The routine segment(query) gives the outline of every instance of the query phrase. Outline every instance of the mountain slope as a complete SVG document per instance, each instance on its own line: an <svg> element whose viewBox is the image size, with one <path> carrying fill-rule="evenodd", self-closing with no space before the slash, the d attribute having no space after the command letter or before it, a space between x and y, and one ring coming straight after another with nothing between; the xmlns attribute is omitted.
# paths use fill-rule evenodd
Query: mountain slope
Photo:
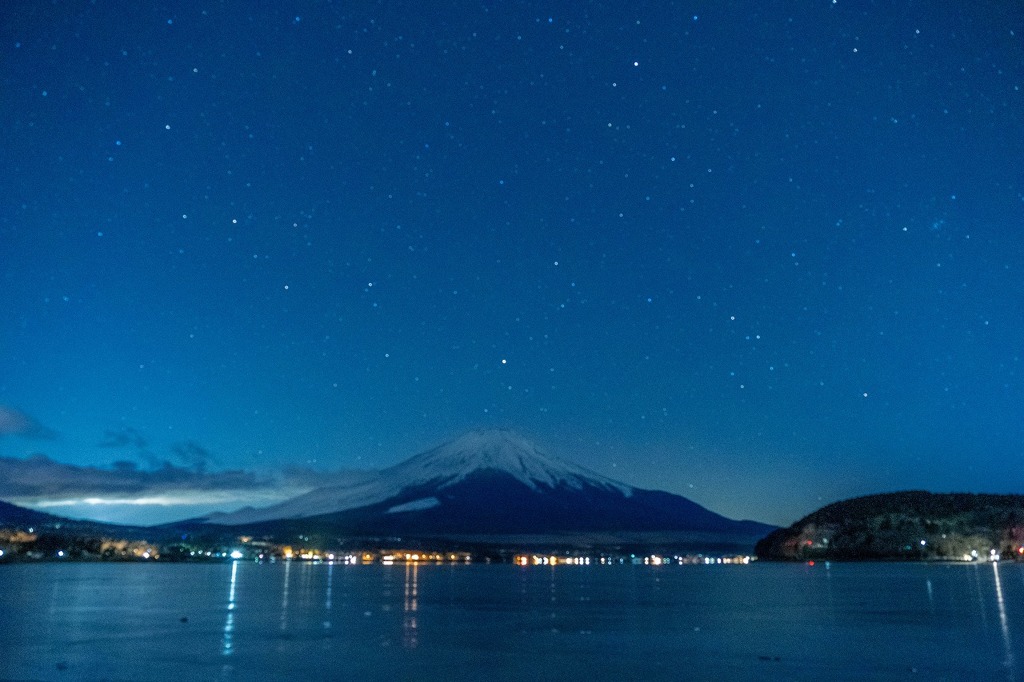
<svg viewBox="0 0 1024 682"><path fill-rule="evenodd" d="M905 560L983 558L996 555L1020 557L1024 539L1024 495L1008 495L903 491L849 499L828 505L801 519L788 528L778 528L757 544L756 551L760 558L786 560L828 559L833 560L900 559Z"/></svg>
<svg viewBox="0 0 1024 682"><path fill-rule="evenodd" d="M572 533L606 531L629 532L680 531L720 534L748 538L751 544L774 527L750 521L737 522L720 516L683 497L664 492L637 489L546 454L520 436L505 430L476 431L350 485L325 487L265 509L248 509L209 518L210 523L270 532L284 528L328 528L337 533L383 535L518 534Z"/></svg>
<svg viewBox="0 0 1024 682"><path fill-rule="evenodd" d="M2 501L0 501L0 527L18 527L32 525L40 525L60 523L70 521L61 517L33 510Z"/></svg>
<svg viewBox="0 0 1024 682"><path fill-rule="evenodd" d="M415 456L391 468L378 472L368 472L363 479L351 484L319 488L287 501L261 509L245 509L229 514L211 516L209 520L214 523L228 525L255 523L269 520L302 518L373 506L389 500L408 497L407 491L449 488L482 471L501 472L535 492L563 485L576 490L589 486L618 491L627 496L631 494L632 488L541 452L533 444L512 432L504 430L472 431L456 440ZM430 505L430 495L424 494L424 505Z"/></svg>
<svg viewBox="0 0 1024 682"><path fill-rule="evenodd" d="M105 523L91 520L74 519L37 511L0 500L0 529L14 529L27 530L31 527L35 533L73 537L78 536L99 536L128 539L149 539L155 541L162 539L166 536L173 537L176 533L149 527L131 526Z"/></svg>

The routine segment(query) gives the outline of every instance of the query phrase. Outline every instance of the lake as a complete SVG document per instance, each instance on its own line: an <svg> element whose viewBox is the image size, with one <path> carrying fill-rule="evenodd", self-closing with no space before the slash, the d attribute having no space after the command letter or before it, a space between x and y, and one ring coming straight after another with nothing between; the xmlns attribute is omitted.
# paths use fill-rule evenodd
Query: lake
<svg viewBox="0 0 1024 682"><path fill-rule="evenodd" d="M224 564L49 563L0 565L0 679L339 679L718 679L833 679L1012 680L1024 678L1024 566L1012 564L753 564L749 566L692 566L335 565L286 562L265 565L237 562Z"/></svg>

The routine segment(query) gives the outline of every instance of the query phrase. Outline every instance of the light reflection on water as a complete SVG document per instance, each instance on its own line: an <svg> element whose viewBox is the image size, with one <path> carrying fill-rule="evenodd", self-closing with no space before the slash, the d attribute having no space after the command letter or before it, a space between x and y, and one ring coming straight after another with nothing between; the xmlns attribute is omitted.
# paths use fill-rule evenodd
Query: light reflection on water
<svg viewBox="0 0 1024 682"><path fill-rule="evenodd" d="M235 600L238 565L238 560L232 562L231 567L229 593L227 607L227 614L223 632L222 651L222 655L227 656L232 654L232 643L234 630Z"/></svg>
<svg viewBox="0 0 1024 682"><path fill-rule="evenodd" d="M419 563L407 563L405 567L404 597L403 612L403 646L408 649L414 649L419 645L418 632L417 612L419 607L418 600L418 579Z"/></svg>
<svg viewBox="0 0 1024 682"><path fill-rule="evenodd" d="M332 599L333 579L334 565L333 562L328 565L326 593L324 606L324 610L327 617L323 622L324 628L326 629L330 629L332 625L330 618L330 613L332 609Z"/></svg>
<svg viewBox="0 0 1024 682"><path fill-rule="evenodd" d="M288 617L290 578L290 573L292 560L285 561L283 576L283 586L281 592L282 596L281 603L280 630L285 631L288 629Z"/></svg>
<svg viewBox="0 0 1024 682"><path fill-rule="evenodd" d="M1001 632L1006 652L1005 665L1009 671L1013 672L1015 667L1013 649L1011 644L1009 627L1006 608L1000 575L999 562L992 562L993 567L994 581L996 593L996 602L998 610Z"/></svg>
<svg viewBox="0 0 1024 682"><path fill-rule="evenodd" d="M982 576L977 563L972 565L973 582L980 618L987 630L988 622L988 610L986 607L986 602L985 591L982 585Z"/></svg>
<svg viewBox="0 0 1024 682"><path fill-rule="evenodd" d="M0 679L137 679L142 661L149 679L180 677L242 679L324 675L320 660L344 660L355 678L391 668L399 678L418 670L442 669L499 679L563 676L685 679L699 665L701 679L724 676L766 679L892 679L916 670L921 679L1021 679L1018 652L1024 618L1024 565L833 564L816 566L767 564L744 567L553 567L395 565L356 566L284 562L267 566L238 561L224 565L29 565L0 567Z"/></svg>

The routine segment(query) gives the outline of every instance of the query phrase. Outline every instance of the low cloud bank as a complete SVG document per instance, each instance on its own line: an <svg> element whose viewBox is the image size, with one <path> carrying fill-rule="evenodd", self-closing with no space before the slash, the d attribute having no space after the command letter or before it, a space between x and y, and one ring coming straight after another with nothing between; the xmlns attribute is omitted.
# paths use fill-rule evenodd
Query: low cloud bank
<svg viewBox="0 0 1024 682"><path fill-rule="evenodd" d="M123 460L114 462L108 466L81 466L58 462L41 453L25 458L0 457L0 499L16 504L41 508L111 505L130 506L176 506L215 505L225 511L248 505L269 505L322 486L355 484L373 473L364 471L320 471L303 468L291 468L265 475L239 469L214 471L207 468L208 454L193 444L186 444L178 448L186 453L191 466L179 466L164 460L154 467L142 468L137 462Z"/></svg>
<svg viewBox="0 0 1024 682"><path fill-rule="evenodd" d="M155 469L143 469L134 461L116 461L108 468L67 464L55 461L44 455L39 454L23 459L0 456L0 500L41 501L56 498L83 497L116 497L121 498L151 496L165 493L191 491L198 493L206 491L254 491L277 487L277 483L243 470L231 470L210 472L192 467L180 467L167 462Z"/></svg>
<svg viewBox="0 0 1024 682"><path fill-rule="evenodd" d="M223 469L218 460L207 448L192 440L171 444L167 459L154 454L143 434L129 425L118 429L105 431L96 446L113 451L121 450L111 464L83 466L58 462L42 453L22 458L0 456L0 500L34 508L53 508L54 513L107 520L133 521L147 515L181 512L202 515L214 510L231 511L243 506L267 506L323 486L356 484L373 472L357 471L326 471L295 467L260 474L242 469ZM22 411L0 404L0 435L40 439L55 438L56 434Z"/></svg>

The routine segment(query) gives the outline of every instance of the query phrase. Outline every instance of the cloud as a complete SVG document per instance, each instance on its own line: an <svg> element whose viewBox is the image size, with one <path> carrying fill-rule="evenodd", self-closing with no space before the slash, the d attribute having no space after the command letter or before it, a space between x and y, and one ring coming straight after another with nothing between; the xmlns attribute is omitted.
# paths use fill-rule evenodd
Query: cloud
<svg viewBox="0 0 1024 682"><path fill-rule="evenodd" d="M279 493L279 484L272 479L259 477L255 473L242 470L229 470L212 472L198 471L193 468L176 466L168 462L155 469L142 469L135 462L117 461L111 467L81 466L57 462L44 455L36 454L24 459L0 456L0 499L30 503L37 503L61 499L98 498L112 497L120 499L163 496L175 494L199 497L212 493L232 491L247 492Z"/></svg>
<svg viewBox="0 0 1024 682"><path fill-rule="evenodd" d="M58 462L43 454L20 458L0 456L0 499L16 504L48 510L61 515L79 516L123 523L166 522L194 515L205 515L215 510L232 510L244 506L264 506L283 501L322 486L353 484L364 481L377 472L354 470L330 471L294 468L262 474L240 469L216 470L209 467L216 461L207 449L191 440L173 446L172 450L179 463L159 459L142 449L132 453L142 456L145 464L121 458L103 466L82 466ZM133 446L141 440L132 429L107 433L103 441L112 447Z"/></svg>
<svg viewBox="0 0 1024 682"><path fill-rule="evenodd" d="M172 451L178 459L197 473L201 474L206 471L208 465L217 463L208 450L192 440L179 443L172 446Z"/></svg>
<svg viewBox="0 0 1024 682"><path fill-rule="evenodd" d="M13 407L0 405L0 436L13 435L34 439L56 439L56 432L44 426L31 416Z"/></svg>
<svg viewBox="0 0 1024 682"><path fill-rule="evenodd" d="M134 428L129 427L118 430L105 430L103 439L98 443L98 447L105 448L132 447L141 450L145 450L148 444L145 438Z"/></svg>

